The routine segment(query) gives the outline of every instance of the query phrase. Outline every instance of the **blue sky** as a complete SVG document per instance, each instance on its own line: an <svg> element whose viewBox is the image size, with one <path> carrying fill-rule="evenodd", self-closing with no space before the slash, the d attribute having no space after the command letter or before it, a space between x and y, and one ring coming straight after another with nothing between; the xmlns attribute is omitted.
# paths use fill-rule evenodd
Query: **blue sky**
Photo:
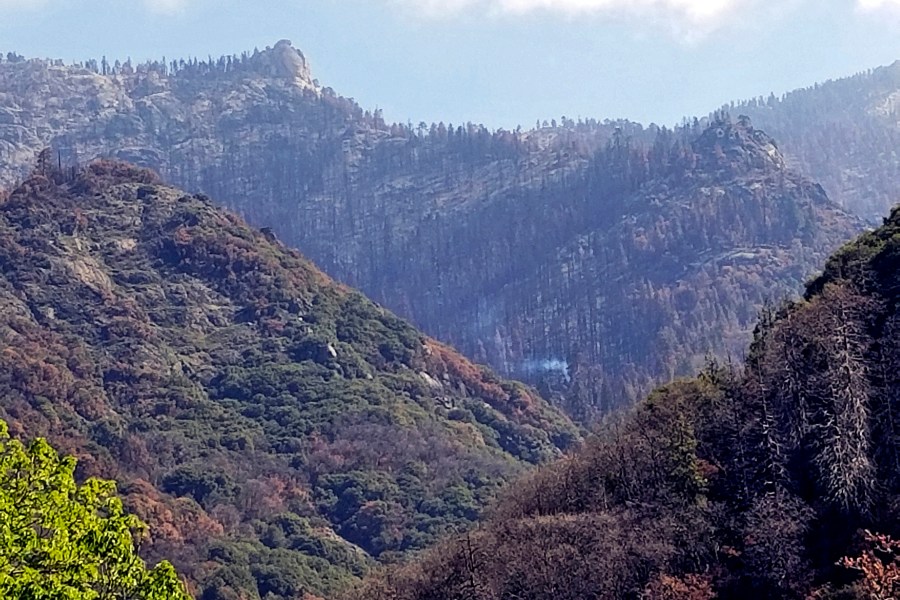
<svg viewBox="0 0 900 600"><path fill-rule="evenodd" d="M481 122L493 127L532 126L536 119L559 117L625 118L670 125L686 115L704 114L729 100L781 92L900 60L900 0L529 0L0 0L0 49L32 57L136 59L217 55L265 47L287 37L308 56L317 79L368 108L381 107L389 120L412 121Z"/></svg>

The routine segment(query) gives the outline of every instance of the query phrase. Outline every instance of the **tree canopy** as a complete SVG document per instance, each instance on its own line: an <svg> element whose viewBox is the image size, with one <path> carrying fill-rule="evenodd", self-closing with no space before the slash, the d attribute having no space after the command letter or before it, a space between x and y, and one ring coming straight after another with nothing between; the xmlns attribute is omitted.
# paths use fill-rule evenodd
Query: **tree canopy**
<svg viewBox="0 0 900 600"><path fill-rule="evenodd" d="M61 457L46 440L39 438L27 446L10 437L5 422L0 421L0 597L34 600L188 600L189 596L171 564L165 561L149 569L137 553L136 543L146 534L147 528L137 517L126 512L116 493L115 482L93 478L79 485L74 476L76 461L72 456Z"/></svg>

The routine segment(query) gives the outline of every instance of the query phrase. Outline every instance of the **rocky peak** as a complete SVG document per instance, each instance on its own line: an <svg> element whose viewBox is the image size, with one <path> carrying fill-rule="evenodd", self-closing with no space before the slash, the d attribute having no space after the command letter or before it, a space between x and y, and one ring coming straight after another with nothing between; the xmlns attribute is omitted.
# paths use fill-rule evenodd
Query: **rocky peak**
<svg viewBox="0 0 900 600"><path fill-rule="evenodd" d="M314 83L308 62L304 54L293 46L291 41L284 39L277 42L274 47L268 47L254 55L252 59L255 69L262 75L292 80L304 87L313 87Z"/></svg>
<svg viewBox="0 0 900 600"><path fill-rule="evenodd" d="M755 170L781 170L785 168L785 161L774 140L764 132L753 127L748 118L740 116L736 123L727 118L715 119L693 144L694 151L699 157L701 166L720 172L730 172L734 175L742 174Z"/></svg>

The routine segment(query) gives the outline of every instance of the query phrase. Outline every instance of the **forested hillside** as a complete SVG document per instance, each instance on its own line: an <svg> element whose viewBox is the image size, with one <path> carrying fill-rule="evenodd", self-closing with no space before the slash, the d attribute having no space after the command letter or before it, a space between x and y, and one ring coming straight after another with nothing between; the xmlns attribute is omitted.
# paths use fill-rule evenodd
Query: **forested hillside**
<svg viewBox="0 0 900 600"><path fill-rule="evenodd" d="M728 109L737 114L745 114L779 140L791 166L822 184L831 198L852 212L876 224L900 199L900 61L844 79L831 81L777 97L773 95L731 105Z"/></svg>
<svg viewBox="0 0 900 600"><path fill-rule="evenodd" d="M192 191L203 191L298 248L331 275L409 319L430 334L507 375L540 383L576 416L588 420L614 406L639 398L657 382L696 371L709 351L721 357L743 352L762 301L797 292L816 264L862 226L829 203L823 190L787 167L774 141L745 120L733 124L722 114L672 130L623 122L559 119L527 131L493 131L474 124L389 124L313 79L305 57L284 40L271 48L237 57L131 65L92 61L76 66L9 55L0 65L0 179L15 180L39 150L52 145L63 165L98 156L120 157L160 171L165 179Z"/></svg>
<svg viewBox="0 0 900 600"><path fill-rule="evenodd" d="M428 299L440 297L425 324L470 354L517 374L553 361L567 365L564 404L573 416L588 421L628 400L638 400L657 382L696 372L709 355L741 357L762 305L795 293L814 269L833 249L860 229L859 223L830 202L821 187L787 169L773 139L748 124L721 117L703 131L661 132L647 149L620 135L595 155L589 169L566 184L475 209L451 223L425 226L415 245L404 249L411 255L420 244L432 249L438 268L422 273L408 292L421 299L412 305L429 306ZM487 285L475 288L467 274L479 266ZM451 322L456 328L443 330L442 323Z"/></svg>
<svg viewBox="0 0 900 600"><path fill-rule="evenodd" d="M579 438L574 426L524 385L502 381L351 290L335 283L267 231L252 230L240 218L215 207L208 198L161 185L155 174L116 161L60 171L50 152L42 153L37 171L16 189L0 197L0 413L15 437L46 436L79 458L79 476L115 477L128 506L153 528L148 558L169 557L202 599L288 599L335 593L380 561L389 561L473 522L501 484L524 467L553 457Z"/></svg>
<svg viewBox="0 0 900 600"><path fill-rule="evenodd" d="M375 578L350 597L368 600L422 600L503 598L709 600L714 598L885 600L900 597L900 309L900 207L879 229L845 246L827 262L824 273L809 284L804 298L764 312L745 364L711 365L698 379L678 381L660 388L625 417L612 421L577 454L541 469L510 488L482 527L426 553L420 560Z"/></svg>

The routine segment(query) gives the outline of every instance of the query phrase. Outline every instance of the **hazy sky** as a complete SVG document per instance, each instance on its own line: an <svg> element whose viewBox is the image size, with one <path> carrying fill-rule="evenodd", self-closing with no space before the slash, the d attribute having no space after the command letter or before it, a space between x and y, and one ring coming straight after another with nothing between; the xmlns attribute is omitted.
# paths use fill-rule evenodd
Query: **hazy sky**
<svg viewBox="0 0 900 600"><path fill-rule="evenodd" d="M13 50L30 57L136 59L219 55L268 46L287 37L308 56L317 79L368 108L382 107L388 120L481 122L493 127L531 126L537 118L568 117L624 118L670 125L685 115L705 114L728 100L784 91L900 60L900 0L513 0L0 0L0 50Z"/></svg>

